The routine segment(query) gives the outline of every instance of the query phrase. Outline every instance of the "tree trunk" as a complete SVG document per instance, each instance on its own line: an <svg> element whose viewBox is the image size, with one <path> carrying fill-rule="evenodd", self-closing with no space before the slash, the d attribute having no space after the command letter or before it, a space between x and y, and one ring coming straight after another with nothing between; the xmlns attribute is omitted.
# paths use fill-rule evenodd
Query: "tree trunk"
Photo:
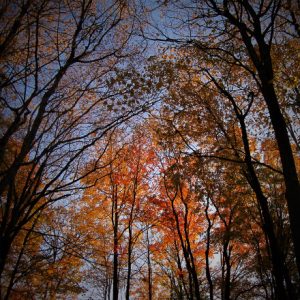
<svg viewBox="0 0 300 300"><path fill-rule="evenodd" d="M187 268L189 276L189 283L190 295L191 299L193 299L195 295L196 299L196 300L200 300L199 284L198 283L197 274L195 275L194 265L192 261L191 262L192 257L190 257L191 251L188 250L184 242L183 236L180 227L178 216L176 209L174 205L174 200L175 199L171 200L172 210L175 218L176 228L179 238L186 264L186 268ZM188 237L185 231L185 235L186 243Z"/></svg>
<svg viewBox="0 0 300 300"><path fill-rule="evenodd" d="M276 96L273 84L271 83L271 79L266 78L262 80L262 91L268 107L280 154L286 190L286 196L290 220L290 224L294 246L297 266L299 275L300 275L300 217L300 188L296 168L292 151L288 135L286 123L280 110L279 104Z"/></svg>
<svg viewBox="0 0 300 300"><path fill-rule="evenodd" d="M286 189L286 198L288 206L291 230L295 253L297 266L299 275L300 275L300 221L300 187L295 163L287 129L287 125L283 116L275 90L273 81L274 79L274 74L271 55L271 47L265 42L259 18L256 14L254 20L254 37L257 41L259 52L259 57L257 54L255 48L252 43L251 38L247 33L247 26L235 19L232 23L239 28L241 35L250 57L258 72L261 83L260 88L267 106L274 131L280 155ZM232 22L232 16L230 18Z"/></svg>
<svg viewBox="0 0 300 300"><path fill-rule="evenodd" d="M260 208L262 213L263 229L268 239L270 245L270 249L273 271L276 283L276 294L279 299L288 299L286 293L284 285L285 264L284 259L277 241L274 229L274 225L269 209L267 199L264 194L262 190L261 185L258 178L252 162L251 154L245 120L247 113L243 114L242 113L231 94L218 84L216 80L213 77L212 79L214 83L221 93L225 95L231 103L232 105L240 126L242 135L243 146L245 154L245 161L247 169L244 173L247 180L253 190L255 194ZM288 293L292 295L292 292ZM239 154L236 155L239 157ZM249 106L248 112L250 108ZM292 297L289 299L293 299Z"/></svg>
<svg viewBox="0 0 300 300"><path fill-rule="evenodd" d="M151 259L150 246L149 235L148 228L146 233L147 243L147 257L148 275L148 300L152 300L152 272Z"/></svg>
<svg viewBox="0 0 300 300"><path fill-rule="evenodd" d="M119 278L118 273L118 249L119 245L118 236L118 223L119 219L118 208L117 193L115 190L115 186L113 189L113 204L112 202L113 208L113 218L114 222L113 227L114 231L113 242L114 247L113 260L113 300L118 300L118 289L119 281L118 283Z"/></svg>
<svg viewBox="0 0 300 300"><path fill-rule="evenodd" d="M177 257L177 266L180 273L179 275L179 279L180 291L181 295L182 295L180 299L185 299L184 294L186 297L186 299L189 299L189 297L186 285L184 278L182 266L180 258L178 246L175 239L175 246Z"/></svg>
<svg viewBox="0 0 300 300"><path fill-rule="evenodd" d="M3 286L2 277L4 270L7 258L8 255L11 247L11 242L13 242L6 237L7 236L2 236L0 240L0 279L0 299L3 299Z"/></svg>
<svg viewBox="0 0 300 300"><path fill-rule="evenodd" d="M209 288L209 299L212 300L214 299L213 290L213 284L210 272L209 261L210 242L210 233L212 226L212 224L208 214L209 202L209 198L207 198L207 203L205 209L205 214L208 224L208 226L206 232L207 233L206 242L205 258L206 266L206 277L208 282Z"/></svg>
<svg viewBox="0 0 300 300"><path fill-rule="evenodd" d="M230 280L231 274L230 254L229 244L229 240L228 240L224 242L223 257L225 261L226 271L224 283L224 300L230 300L231 284ZM228 235L229 237L229 233L228 231Z"/></svg>
<svg viewBox="0 0 300 300"><path fill-rule="evenodd" d="M190 258L191 264L191 269L194 286L194 292L196 299L196 300L200 300L201 299L200 292L200 288L198 278L197 271L194 259L194 256L190 245L190 241L188 231L188 219L187 221L188 213L188 206L185 202L184 204L185 209L184 224L184 228L185 236L187 247L187 251Z"/></svg>
<svg viewBox="0 0 300 300"><path fill-rule="evenodd" d="M249 183L256 195L259 205L261 209L263 220L263 228L269 240L273 271L276 283L276 292L278 299L287 299L287 297L284 286L284 279L283 275L285 270L284 265L284 259L282 255L275 235L273 222L268 206L267 199L264 195L259 181L252 163L250 148L246 129L246 125L244 121L244 116L238 116L242 133L242 137L245 154L245 160L247 167L248 175L246 175L247 179Z"/></svg>
<svg viewBox="0 0 300 300"><path fill-rule="evenodd" d="M126 293L126 300L129 300L130 294L130 289L131 265L132 246L132 227L130 223L129 228L129 233L128 250L127 268L127 276Z"/></svg>

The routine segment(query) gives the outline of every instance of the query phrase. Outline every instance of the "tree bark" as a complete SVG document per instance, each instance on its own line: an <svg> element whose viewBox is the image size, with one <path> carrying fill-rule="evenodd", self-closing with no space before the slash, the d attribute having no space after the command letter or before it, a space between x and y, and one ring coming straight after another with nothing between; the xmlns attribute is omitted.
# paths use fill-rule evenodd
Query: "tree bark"
<svg viewBox="0 0 300 300"><path fill-rule="evenodd" d="M126 290L126 294L125 296L126 300L129 300L130 294L130 288L131 270L131 265L132 247L132 226L130 223L129 228L129 232L128 249L127 266L127 277ZM132 219L132 214L131 217ZM131 221L130 222L131 224Z"/></svg>
<svg viewBox="0 0 300 300"><path fill-rule="evenodd" d="M271 55L271 47L265 41L265 36L262 31L260 18L249 5L249 3L245 5L246 10L250 11L254 25L253 36L257 42L258 46L259 56L257 53L251 38L247 32L247 26L241 21L237 19L227 11L224 14L232 24L238 28L241 34L244 43L248 51L249 56L257 70L261 84L260 88L269 112L270 118L274 131L280 155L286 189L286 198L288 206L291 230L295 253L297 266L299 275L300 275L300 222L300 186L292 150L288 134L287 125L282 113L278 99L275 90L273 81L274 79L274 74Z"/></svg>
<svg viewBox="0 0 300 300"><path fill-rule="evenodd" d="M247 179L249 183L256 195L259 205L261 209L263 220L263 228L268 238L270 245L271 258L272 262L273 270L276 283L276 292L278 299L288 299L285 291L284 282L284 273L285 269L284 264L284 259L281 253L275 234L273 221L268 207L267 199L264 195L259 181L252 163L250 148L246 129L246 125L244 121L244 116L238 116L242 133L242 138L244 147L245 155L245 160L247 167L248 174Z"/></svg>
<svg viewBox="0 0 300 300"><path fill-rule="evenodd" d="M209 299L211 300L215 299L214 298L213 284L210 271L209 260L210 242L210 234L212 226L212 223L210 219L208 214L209 202L209 198L207 198L207 203L205 209L205 214L208 224L208 226L206 232L207 233L206 242L205 258L206 266L206 277L208 282L209 288Z"/></svg>
<svg viewBox="0 0 300 300"><path fill-rule="evenodd" d="M118 300L119 276L118 275L118 254L119 248L118 250L119 245L118 232L118 226L119 216L118 211L117 190L116 192L117 186L116 188L114 184L113 189L113 200L112 198L113 204L112 202L113 210L113 247L114 245L113 254L113 300Z"/></svg>
<svg viewBox="0 0 300 300"><path fill-rule="evenodd" d="M293 291L286 291L284 284L284 280L288 278L286 271L284 258L281 252L275 233L273 221L269 209L267 199L263 192L252 161L249 142L245 119L250 108L251 103L245 114L242 113L231 94L221 87L214 78L212 78L213 82L223 95L225 95L231 103L239 123L241 129L243 145L245 156L244 160L246 164L246 171L244 171L245 176L256 196L262 215L263 229L268 239L270 245L270 249L273 272L276 284L276 295L277 299L293 299Z"/></svg>
<svg viewBox="0 0 300 300"><path fill-rule="evenodd" d="M149 237L149 233L148 228L146 232L147 244L147 257L148 275L148 300L152 300L152 272L151 259L150 244Z"/></svg>

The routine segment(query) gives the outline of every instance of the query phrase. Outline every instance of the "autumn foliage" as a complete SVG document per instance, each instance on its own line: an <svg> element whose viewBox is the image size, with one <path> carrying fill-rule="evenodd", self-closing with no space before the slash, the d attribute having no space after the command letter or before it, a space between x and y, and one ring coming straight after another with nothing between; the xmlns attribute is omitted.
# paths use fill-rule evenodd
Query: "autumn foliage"
<svg viewBox="0 0 300 300"><path fill-rule="evenodd" d="M299 113L300 109L300 1L219 1L211 0L191 1L171 0L167 1L33 0L13 0L0 2L0 299L125 299L232 300L245 299L296 300L300 298L300 187L299 183L300 161Z"/></svg>

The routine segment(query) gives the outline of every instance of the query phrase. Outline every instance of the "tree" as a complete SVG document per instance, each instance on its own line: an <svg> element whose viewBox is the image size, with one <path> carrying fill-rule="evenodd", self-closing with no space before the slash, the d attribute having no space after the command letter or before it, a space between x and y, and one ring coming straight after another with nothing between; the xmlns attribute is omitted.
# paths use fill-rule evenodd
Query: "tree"
<svg viewBox="0 0 300 300"><path fill-rule="evenodd" d="M167 169L163 174L163 187L162 198L166 198L170 202L169 207L171 216L168 216L167 211L166 214L164 223L168 223L168 219L170 219L170 229L176 228L178 243L183 253L187 270L189 275L189 294L191 298L199 299L201 298L199 281L198 276L198 268L197 259L194 252L197 247L192 245L196 239L195 236L195 230L201 233L201 228L197 227L201 225L201 220L195 220L196 215L192 212L199 208L196 201L193 198L191 190L190 182L186 182L183 178L187 177L182 174L180 163L181 159L175 157L170 165L169 170Z"/></svg>
<svg viewBox="0 0 300 300"><path fill-rule="evenodd" d="M3 284L7 287L4 295L4 299L16 298L20 297L25 298L31 298L37 296L44 298L79 294L85 290L81 284L84 273L81 269L84 263L84 258L83 238L75 231L75 227L72 223L72 217L75 215L69 210L61 206L55 208L47 209L35 217L33 221L22 228L22 230L13 243L8 259L6 267L6 271L3 276Z"/></svg>
<svg viewBox="0 0 300 300"><path fill-rule="evenodd" d="M295 299L299 298L300 250L297 215L300 211L299 195L299 82L299 3L295 1L228 1L203 0L199 2L176 0L154 2L85 0L63 1L11 0L0 3L0 263L1 299L74 297L85 292L85 297L107 299L192 299Z"/></svg>
<svg viewBox="0 0 300 300"><path fill-rule="evenodd" d="M1 166L0 183L1 211L0 243L1 247L0 264L0 274L2 275L11 246L22 228L41 211L53 203L71 196L82 188L79 180L87 175L80 172L81 166L89 159L90 151L98 140L102 139L114 128L146 108L141 102L128 104L127 95L135 97L135 93L124 80L125 59L137 52L133 44L129 46L134 26L134 5L127 5L124 1L100 2L90 0L66 1L30 1L4 1L1 7L0 29L2 38L0 47L1 63L1 115L0 162ZM16 148L12 152L12 144L17 144ZM22 185L18 184L22 173Z"/></svg>
<svg viewBox="0 0 300 300"><path fill-rule="evenodd" d="M102 265L105 256L110 269L107 275L112 283L112 297L117 299L123 286L125 291L125 297L129 298L132 288L131 283L139 272L140 241L144 232L149 229L144 222L150 222L147 213L144 209L150 189L149 183L155 166L155 155L152 149L151 140L142 133L142 128L136 128L128 138L124 132L116 132L104 156L100 157L103 167L83 180L91 187L85 190L81 203L82 208L79 214L90 217L87 222L84 218L79 229L84 237L93 228L90 238L94 239L90 261L96 260L97 264ZM99 254L96 244L105 249Z"/></svg>
<svg viewBox="0 0 300 300"><path fill-rule="evenodd" d="M255 84L253 93L261 96L267 108L279 151L286 190L286 198L288 205L291 228L298 270L300 275L300 244L299 223L300 203L298 199L300 188L296 165L288 132L288 126L276 88L278 78L276 77L275 60L272 54L277 43L286 44L296 36L299 23L295 13L295 6L288 2L266 1L254 2L244 1L237 3L233 1L224 1L220 2L212 0L187 5L182 1L169 1L170 7L169 13L170 17L174 17L174 6L188 17L173 18L170 30L173 34L164 34L164 29L156 28L159 36L158 40L182 44L191 45L201 53L212 59L217 58L222 64L226 63L229 68L236 68L241 74L245 73L254 80ZM177 29L172 31L172 26ZM245 99L248 94L244 94Z"/></svg>
<svg viewBox="0 0 300 300"><path fill-rule="evenodd" d="M176 67L178 71L176 77L169 72L169 76L174 83L170 86L169 96L166 100L167 105L164 110L163 116L164 128L160 131L167 133L162 137L171 144L177 143L176 147L189 156L194 155L202 159L218 159L240 164L241 172L255 193L261 212L262 222L265 233L269 243L274 275L276 279L276 292L279 298L285 297L286 290L291 298L296 297L292 294L295 289L291 283L290 276L285 264L285 260L276 236L274 221L270 211L267 198L262 188L263 179L258 176L260 166L279 174L278 166L274 167L260 161L255 156L255 139L262 140L263 138L255 126L254 117L260 114L262 108L256 109L252 106L254 94L250 93L245 99L242 93L247 93L247 89L252 88L251 81L247 75L240 77L240 73L236 73L234 68L227 69L227 62L222 63L219 58L213 59L208 56L200 54L199 61L197 58L198 52L190 51L194 56L193 60L182 55L182 59L168 58L166 70ZM203 76L199 78L198 71L203 72ZM249 135L249 127L252 126L251 132L254 136ZM214 61L219 67L217 71L214 65ZM188 50L180 51L189 54ZM186 149L180 144L185 143ZM267 122L264 128L268 128Z"/></svg>

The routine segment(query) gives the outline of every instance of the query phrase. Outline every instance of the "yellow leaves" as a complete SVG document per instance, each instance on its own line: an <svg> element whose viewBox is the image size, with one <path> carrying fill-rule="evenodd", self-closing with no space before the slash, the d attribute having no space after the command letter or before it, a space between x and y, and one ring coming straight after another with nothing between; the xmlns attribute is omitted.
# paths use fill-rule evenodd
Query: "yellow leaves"
<svg viewBox="0 0 300 300"><path fill-rule="evenodd" d="M52 268L48 268L47 270L47 274L51 276L54 274L55 270Z"/></svg>
<svg viewBox="0 0 300 300"><path fill-rule="evenodd" d="M254 137L250 137L249 139L249 143L250 149L251 154L256 152L257 148L256 142L257 143L256 139Z"/></svg>
<svg viewBox="0 0 300 300"><path fill-rule="evenodd" d="M191 80L192 83L195 84L200 84L201 83L201 79L199 75L197 74L193 74Z"/></svg>
<svg viewBox="0 0 300 300"><path fill-rule="evenodd" d="M264 161L265 163L274 167L277 168L280 166L279 158L280 158L279 152L277 146L277 144L275 140L267 139L265 139L262 144L262 147L261 145L264 155Z"/></svg>
<svg viewBox="0 0 300 300"><path fill-rule="evenodd" d="M177 57L172 53L166 53L168 54L164 54L160 57L162 57L162 59L167 60L173 60Z"/></svg>

